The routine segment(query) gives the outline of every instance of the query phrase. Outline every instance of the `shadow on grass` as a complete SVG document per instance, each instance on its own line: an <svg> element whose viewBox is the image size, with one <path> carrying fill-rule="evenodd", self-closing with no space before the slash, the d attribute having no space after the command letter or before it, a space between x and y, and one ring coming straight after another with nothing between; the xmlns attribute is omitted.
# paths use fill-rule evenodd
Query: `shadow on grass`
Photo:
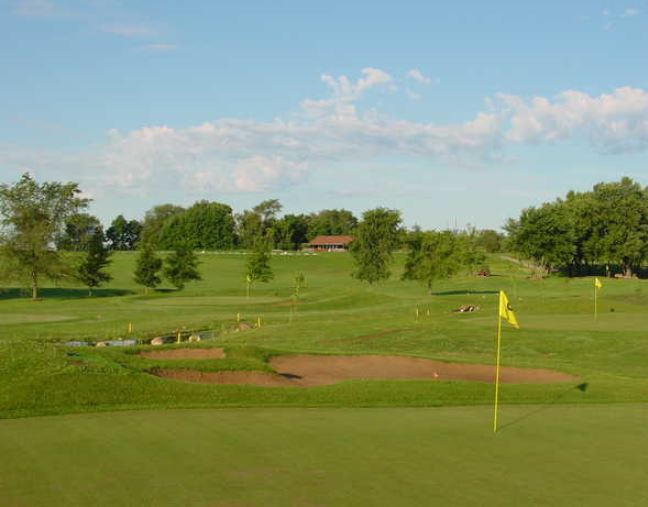
<svg viewBox="0 0 648 507"><path fill-rule="evenodd" d="M85 288L43 288L38 291L39 299L75 299L88 298L88 290ZM27 289L13 288L7 289L0 289L0 300L16 299L21 298L31 298L31 290ZM116 289L93 289L92 298L113 297L134 294L132 290Z"/></svg>
<svg viewBox="0 0 648 507"><path fill-rule="evenodd" d="M451 290L453 291L448 291L434 292L433 295L441 296L460 295L496 295L500 293L495 290L482 290L478 291L464 290Z"/></svg>
<svg viewBox="0 0 648 507"><path fill-rule="evenodd" d="M573 391L578 390L585 393L590 383L585 382L570 387L559 393L547 402L539 407L503 425L499 426L498 431L500 431L507 427L517 424L541 412L550 408L556 404L567 395Z"/></svg>

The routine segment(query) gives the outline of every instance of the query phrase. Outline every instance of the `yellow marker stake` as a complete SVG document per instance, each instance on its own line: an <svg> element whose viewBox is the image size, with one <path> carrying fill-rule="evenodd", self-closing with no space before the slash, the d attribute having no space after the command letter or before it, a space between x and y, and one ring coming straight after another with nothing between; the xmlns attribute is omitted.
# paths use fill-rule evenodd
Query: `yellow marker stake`
<svg viewBox="0 0 648 507"><path fill-rule="evenodd" d="M257 327L260 328L261 328L261 319L262 318L258 317L257 322Z"/></svg>
<svg viewBox="0 0 648 507"><path fill-rule="evenodd" d="M128 333L131 334L132 332L132 323L129 323L128 328Z"/></svg>
<svg viewBox="0 0 648 507"><path fill-rule="evenodd" d="M236 315L237 323L240 323L240 312L237 312L237 317Z"/></svg>
<svg viewBox="0 0 648 507"><path fill-rule="evenodd" d="M595 320L597 320L598 314L598 291L602 288L602 284L598 278L597 276L594 281L594 316Z"/></svg>
<svg viewBox="0 0 648 507"><path fill-rule="evenodd" d="M419 318L419 308L417 304L416 309L416 319L418 322Z"/></svg>

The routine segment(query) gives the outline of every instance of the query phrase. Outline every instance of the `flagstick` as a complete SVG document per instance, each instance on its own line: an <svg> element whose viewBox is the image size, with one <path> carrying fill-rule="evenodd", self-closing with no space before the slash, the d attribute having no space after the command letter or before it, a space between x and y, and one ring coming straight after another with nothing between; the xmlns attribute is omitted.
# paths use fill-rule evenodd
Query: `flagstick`
<svg viewBox="0 0 648 507"><path fill-rule="evenodd" d="M501 317L499 308L501 304L501 301L498 305L498 325L497 342L496 365L495 390L494 410L493 431L494 433L497 432L498 410L499 394L499 385L500 363L501 334ZM501 293L500 298L501 300Z"/></svg>

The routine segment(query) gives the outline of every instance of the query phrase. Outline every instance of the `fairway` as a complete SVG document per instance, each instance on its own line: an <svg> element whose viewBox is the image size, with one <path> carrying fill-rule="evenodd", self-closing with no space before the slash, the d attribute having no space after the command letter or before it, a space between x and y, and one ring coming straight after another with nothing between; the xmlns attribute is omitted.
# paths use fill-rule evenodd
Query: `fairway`
<svg viewBox="0 0 648 507"><path fill-rule="evenodd" d="M491 409L478 407L421 409L252 409L148 411L77 415L0 421L0 505L135 505L258 506L372 505L377 506L463 505L642 506L648 502L648 486L644 478L648 465L648 408L642 405L609 406L530 406L506 407L502 414L502 430L494 436L490 423Z"/></svg>
<svg viewBox="0 0 648 507"><path fill-rule="evenodd" d="M428 295L421 284L399 280L405 256L397 255L392 280L371 286L350 278L351 260L346 254L273 256L274 282L255 285L248 299L241 277L246 255L237 254L201 255L203 280L180 292L167 289L143 295L131 280L135 255L117 253L110 271L114 278L108 287L91 298L76 289L46 288L42 301L32 302L13 290L3 292L0 351L0 417L10 417L130 409L221 407L342 407L487 405L493 402L490 368L494 364L497 290L506 290L514 303L522 329L504 328L502 355L503 367L549 369L564 382L540 384L507 383L500 393L503 404L648 402L648 287L644 280L606 280L601 297L599 319L593 320L591 278L572 279L553 277L542 280L529 279L529 271L499 255L491 255L492 277L459 276L437 283L433 295ZM328 385L303 388L202 384L171 380L184 378L263 377L275 372L290 354L346 356L343 374ZM187 332L208 329L212 338L196 344L126 347L63 347L65 340L145 339L182 330ZM386 365L383 371L362 367L360 355L389 356L408 365L427 359L449 365L426 373L424 378L405 380L409 367L401 367L395 380L389 380ZM461 368L461 362L474 369L485 364L484 375L471 382L443 374L443 369ZM307 280L294 309L290 306L294 273L303 272ZM451 311L465 304L480 306L475 313L461 314ZM237 332L238 315L247 328ZM186 347L210 351L188 352ZM586 392L575 388L584 382Z"/></svg>

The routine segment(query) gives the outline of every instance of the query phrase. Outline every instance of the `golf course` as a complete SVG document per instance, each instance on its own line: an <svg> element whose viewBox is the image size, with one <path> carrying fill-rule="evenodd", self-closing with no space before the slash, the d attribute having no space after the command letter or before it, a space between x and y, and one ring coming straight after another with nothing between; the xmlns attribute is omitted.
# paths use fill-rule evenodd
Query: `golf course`
<svg viewBox="0 0 648 507"><path fill-rule="evenodd" d="M397 252L390 280L372 285L351 278L352 260L346 253L272 255L273 282L252 284L248 295L244 275L246 253L199 253L201 279L179 292L166 285L146 293L131 280L136 253L118 252L112 256L111 281L89 297L84 287L43 286L40 300L32 301L18 288L5 288L0 295L2 336L0 359L0 505L424 505L439 502L452 505L643 505L648 501L644 470L648 467L648 312L648 281L603 278L594 319L594 277L533 277L532 271L506 254L489 255L490 276L460 275L435 283L431 295L420 282L400 280L406 256ZM502 370L498 433L492 431L494 380L499 290L506 291L521 328L503 324L501 347ZM137 340L132 346L77 346L111 340ZM180 342L154 346L146 343L156 336L179 337ZM303 273L304 284L295 298L295 273ZM474 311L452 311L470 305ZM190 344L189 335L203 338Z"/></svg>

